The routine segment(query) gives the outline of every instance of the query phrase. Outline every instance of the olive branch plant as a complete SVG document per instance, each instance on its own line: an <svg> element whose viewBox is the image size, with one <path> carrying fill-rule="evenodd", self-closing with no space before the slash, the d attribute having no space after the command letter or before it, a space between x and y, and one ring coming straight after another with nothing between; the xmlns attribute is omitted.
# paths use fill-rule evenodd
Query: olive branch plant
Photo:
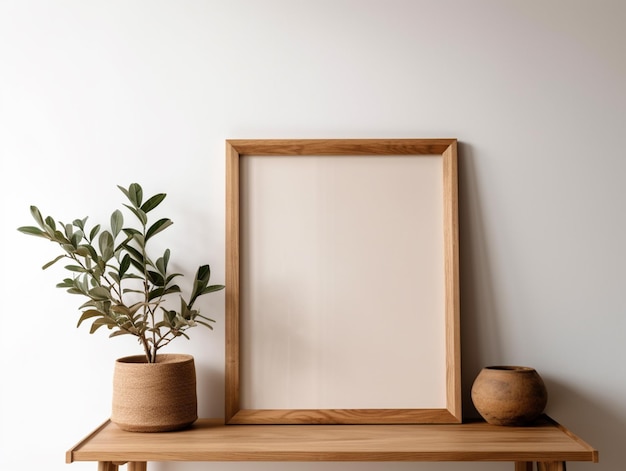
<svg viewBox="0 0 626 471"><path fill-rule="evenodd" d="M46 239L59 245L62 253L41 268L46 269L60 261L69 259L69 264L64 266L72 275L55 286L88 299L78 308L81 312L77 327L88 319L92 320L90 331L91 335L105 325L111 332L109 336L131 335L137 338L143 349L147 362L156 363L157 352L177 337L190 338L186 332L189 328L200 325L213 329L214 320L201 314L193 305L200 296L223 289L224 285L210 285L210 265L201 265L197 270L188 301L179 294L179 309L171 309L166 302L182 290L175 280L184 275L169 272L170 250L166 248L162 256L154 260L147 252L148 241L174 223L169 218L161 218L149 225L148 213L157 207L166 197L166 193L159 193L144 200L142 187L137 183L133 183L127 188L117 185L130 203L122 205L134 215L136 225L125 227L123 213L117 208L110 217L110 229L101 230L101 225L97 224L88 229L87 218L73 220L69 225L55 220L50 216L44 217L36 206L31 206L29 211L38 225L18 227L20 232Z"/></svg>

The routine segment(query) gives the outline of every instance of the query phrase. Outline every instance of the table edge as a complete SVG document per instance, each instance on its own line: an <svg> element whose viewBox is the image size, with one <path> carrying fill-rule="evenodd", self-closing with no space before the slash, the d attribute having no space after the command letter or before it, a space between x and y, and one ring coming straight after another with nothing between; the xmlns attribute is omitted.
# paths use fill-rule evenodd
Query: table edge
<svg viewBox="0 0 626 471"><path fill-rule="evenodd" d="M426 459L430 453L426 452L418 452L395 453L391 460L382 453L378 456L373 456L371 452L357 453L353 452L341 453L330 452L324 456L320 456L313 460L305 458L306 453L296 452L260 452L252 458L249 452L239 454L235 452L226 452L222 455L212 452L209 457L201 452L192 453L187 457L172 456L153 459L141 453L126 452L122 454L115 452L106 453L106 458L101 454L93 455L89 452L80 458L76 458L76 453L95 436L112 423L109 418L82 439L66 452L66 463L97 461L136 461L140 462L151 461L263 461L316 461L320 462L341 461L454 461L498 461L502 462L521 461L564 461L599 462L599 451L558 422L547 415L542 415L545 420L580 445L585 450L579 452L557 453L546 451L535 453L520 452L505 458L489 458L490 453L479 452L473 453L462 452L463 458L458 460L452 452L448 458ZM200 420L209 420L224 423L223 419L215 418L203 418ZM237 428L243 425L232 425Z"/></svg>
<svg viewBox="0 0 626 471"><path fill-rule="evenodd" d="M85 444L89 441L103 429L107 427L111 423L111 419L108 419L105 421L68 450L66 452L66 463L71 463L75 461L74 456L75 452L79 449Z"/></svg>

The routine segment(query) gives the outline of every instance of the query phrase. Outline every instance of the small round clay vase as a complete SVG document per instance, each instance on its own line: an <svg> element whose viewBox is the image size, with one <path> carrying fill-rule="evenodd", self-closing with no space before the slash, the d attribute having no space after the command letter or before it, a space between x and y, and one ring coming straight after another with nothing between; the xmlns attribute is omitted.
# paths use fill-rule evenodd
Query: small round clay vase
<svg viewBox="0 0 626 471"><path fill-rule="evenodd" d="M176 354L159 354L155 363L148 363L143 355L126 357L116 360L113 379L113 395L111 421L124 430L134 432L158 432L178 430L189 426L197 420L197 403L195 366L193 356Z"/></svg>
<svg viewBox="0 0 626 471"><path fill-rule="evenodd" d="M521 366L490 366L482 369L474 381L471 392L471 397L475 407L485 421L491 424L509 426L524 426L529 425L542 414L547 403L547 392L544 382L535 369Z"/></svg>

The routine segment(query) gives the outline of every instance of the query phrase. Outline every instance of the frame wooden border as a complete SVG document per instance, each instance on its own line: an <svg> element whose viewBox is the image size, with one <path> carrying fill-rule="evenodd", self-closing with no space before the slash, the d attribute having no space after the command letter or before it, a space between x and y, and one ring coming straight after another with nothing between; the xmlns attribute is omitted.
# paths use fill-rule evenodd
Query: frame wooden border
<svg viewBox="0 0 626 471"><path fill-rule="evenodd" d="M290 140L226 140L226 334L225 419L227 424L267 424L340 423L344 424L437 423L458 423L462 421L461 411L459 263L457 139L322 139ZM257 410L240 408L240 369L239 365L240 299L239 279L240 253L239 215L240 177L239 170L240 158L247 155L254 156L305 156L410 155L440 155L443 160L444 273L445 279L446 408L436 409L285 409Z"/></svg>

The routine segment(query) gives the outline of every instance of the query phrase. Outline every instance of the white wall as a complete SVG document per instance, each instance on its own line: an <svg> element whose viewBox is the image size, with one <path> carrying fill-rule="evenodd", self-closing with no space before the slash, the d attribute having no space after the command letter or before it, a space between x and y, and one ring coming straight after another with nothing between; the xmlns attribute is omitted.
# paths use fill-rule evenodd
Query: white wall
<svg viewBox="0 0 626 471"><path fill-rule="evenodd" d="M626 421L625 197L626 158L621 141L626 134L626 5L623 1L371 0L152 1L4 0L0 2L0 133L3 260L1 278L1 414L0 469L96 469L89 463L64 464L64 452L109 415L111 365L116 357L140 351L131 339L108 340L103 332L90 336L86 328L75 329L77 301L54 287L61 270L40 271L38 267L53 256L53 247L19 234L14 228L30 223L29 204L37 204L47 213L66 220L88 214L104 219L121 200L115 185L140 181L148 192L166 191L166 211L176 222L163 236L180 268L190 277L199 263L211 262L215 282L224 279L224 140L228 138L419 137L455 137L460 140L463 368L466 412L472 414L468 390L481 367L488 364L522 364L535 367L545 379L550 395L547 411L600 450L601 464L571 463L568 470L621 470ZM201 416L223 413L223 292L203 304L219 321L214 333L196 330L191 341L173 347L197 356ZM306 470L507 470L511 464L228 464L157 464L151 469Z"/></svg>

